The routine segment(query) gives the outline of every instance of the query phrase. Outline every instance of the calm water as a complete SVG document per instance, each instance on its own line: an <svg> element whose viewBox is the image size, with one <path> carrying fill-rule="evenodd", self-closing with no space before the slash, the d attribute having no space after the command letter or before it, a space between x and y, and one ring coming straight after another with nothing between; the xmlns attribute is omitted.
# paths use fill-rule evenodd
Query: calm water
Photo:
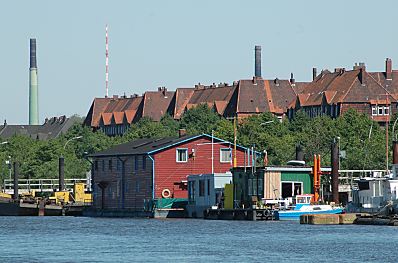
<svg viewBox="0 0 398 263"><path fill-rule="evenodd" d="M0 262L398 262L398 227L370 226L321 226L301 225L296 222L256 222L234 221L178 220L78 218L70 217L0 217Z"/></svg>

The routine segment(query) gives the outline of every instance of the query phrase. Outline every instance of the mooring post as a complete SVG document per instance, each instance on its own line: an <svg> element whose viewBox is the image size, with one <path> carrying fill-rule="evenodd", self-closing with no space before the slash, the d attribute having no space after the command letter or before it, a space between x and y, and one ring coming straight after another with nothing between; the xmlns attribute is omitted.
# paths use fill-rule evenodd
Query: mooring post
<svg viewBox="0 0 398 263"><path fill-rule="evenodd" d="M398 164L398 143L395 139L393 142L393 164Z"/></svg>
<svg viewBox="0 0 398 263"><path fill-rule="evenodd" d="M333 139L333 141L331 147L331 153L332 173L332 191L333 201L337 204L339 204L339 155L339 148L336 139Z"/></svg>
<svg viewBox="0 0 398 263"><path fill-rule="evenodd" d="M62 156L60 157L59 158L59 191L61 191L65 190L64 172L64 157Z"/></svg>
<svg viewBox="0 0 398 263"><path fill-rule="evenodd" d="M13 199L17 201L19 198L19 193L18 188L19 188L18 184L19 170L19 164L16 160L13 164L14 168L14 176L13 180L14 188L14 192Z"/></svg>

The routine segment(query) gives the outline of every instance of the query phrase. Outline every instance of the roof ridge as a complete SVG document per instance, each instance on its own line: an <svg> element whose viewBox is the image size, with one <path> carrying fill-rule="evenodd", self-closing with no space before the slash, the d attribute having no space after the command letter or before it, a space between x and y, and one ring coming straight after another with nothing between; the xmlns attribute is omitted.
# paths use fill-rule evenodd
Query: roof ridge
<svg viewBox="0 0 398 263"><path fill-rule="evenodd" d="M389 93L387 94L394 98L394 96L392 96L392 94L382 85L375 79L371 75L370 73L366 72L377 84L378 85L383 89L387 92L385 93Z"/></svg>
<svg viewBox="0 0 398 263"><path fill-rule="evenodd" d="M346 97L352 88L357 77L357 75L355 75L355 77L352 82L344 96L341 98L341 102L343 102L343 101Z"/></svg>

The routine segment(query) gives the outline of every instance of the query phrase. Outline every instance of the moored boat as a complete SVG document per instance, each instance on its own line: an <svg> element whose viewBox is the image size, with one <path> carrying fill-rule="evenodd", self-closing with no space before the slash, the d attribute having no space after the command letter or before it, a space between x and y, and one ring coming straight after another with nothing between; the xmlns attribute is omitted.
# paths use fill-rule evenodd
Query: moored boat
<svg viewBox="0 0 398 263"><path fill-rule="evenodd" d="M295 205L290 209L282 210L278 210L274 212L275 218L277 220L299 220L301 215L310 214L339 214L343 213L343 208L329 205L323 205L311 204L311 200L313 200L313 194L308 194L306 195L297 195L295 201Z"/></svg>
<svg viewBox="0 0 398 263"><path fill-rule="evenodd" d="M276 220L299 220L301 215L308 214L339 214L343 213L343 209L339 207L333 207L330 205L321 205L301 204L297 204L294 208L293 210L282 210L276 211L274 212Z"/></svg>

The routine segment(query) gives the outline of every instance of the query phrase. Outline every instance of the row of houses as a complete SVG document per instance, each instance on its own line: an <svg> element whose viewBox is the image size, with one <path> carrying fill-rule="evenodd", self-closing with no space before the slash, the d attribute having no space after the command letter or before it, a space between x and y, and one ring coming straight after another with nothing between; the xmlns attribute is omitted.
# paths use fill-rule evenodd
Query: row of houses
<svg viewBox="0 0 398 263"><path fill-rule="evenodd" d="M117 96L94 99L83 124L95 130L101 130L110 136L123 134L132 124L146 117L158 122L166 113L178 121L186 111L201 104L207 105L220 115L226 118L234 117L243 118L253 115L269 112L280 119L287 117L291 120L298 111L303 111L310 117L325 115L335 118L341 116L350 108L366 114L382 124L389 120L389 117L397 112L398 102L398 71L392 69L392 60L387 58L385 62L385 72L368 72L364 63L355 64L352 70L337 68L332 72L328 70L323 70L318 74L317 69L313 67L313 77L311 82L296 82L292 73L289 79L262 79L261 74L261 56L256 46L255 76L251 79L241 79L230 84L226 83L207 85L198 84L193 87L178 88L173 92L164 87L159 87L157 91L148 91L140 96L136 94L129 97L125 96Z"/></svg>
<svg viewBox="0 0 398 263"><path fill-rule="evenodd" d="M207 86L198 84L191 88L177 88L176 91L168 91L165 87L161 87L156 91L147 91L141 96L135 95L128 97L124 96L120 97L116 96L105 98L95 98L86 117L84 124L96 130L101 130L110 135L116 135L123 134L129 126L145 116L155 121L159 121L165 114L171 115L174 119L179 120L185 111L202 104L206 104L221 116L226 118L236 116L241 119L254 114L260 114L266 112L270 112L279 118L283 118L290 103L301 91L308 83L296 83L293 77L289 80L265 80L259 77L254 77L251 79L235 81L231 84L226 83L214 84Z"/></svg>

